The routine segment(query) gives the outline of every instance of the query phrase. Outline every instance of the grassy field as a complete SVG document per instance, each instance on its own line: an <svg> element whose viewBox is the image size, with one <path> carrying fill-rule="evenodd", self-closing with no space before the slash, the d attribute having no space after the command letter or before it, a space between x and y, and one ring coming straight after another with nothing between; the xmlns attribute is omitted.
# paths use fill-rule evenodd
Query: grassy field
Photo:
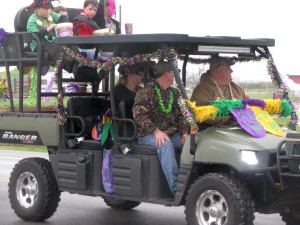
<svg viewBox="0 0 300 225"><path fill-rule="evenodd" d="M42 152L47 152L47 147L43 146L26 145L11 145L1 144L0 142L0 150L10 150L25 151Z"/></svg>
<svg viewBox="0 0 300 225"><path fill-rule="evenodd" d="M42 106L45 107L55 107L57 100L57 98L56 97L52 97L49 102L46 102L42 100ZM0 108L9 108L10 106L10 101L8 100L6 101L0 101ZM27 101L27 99L26 99L23 104L24 108L33 107L35 107L36 104L33 104ZM14 107L17 108L19 107L19 103L18 99L14 99Z"/></svg>

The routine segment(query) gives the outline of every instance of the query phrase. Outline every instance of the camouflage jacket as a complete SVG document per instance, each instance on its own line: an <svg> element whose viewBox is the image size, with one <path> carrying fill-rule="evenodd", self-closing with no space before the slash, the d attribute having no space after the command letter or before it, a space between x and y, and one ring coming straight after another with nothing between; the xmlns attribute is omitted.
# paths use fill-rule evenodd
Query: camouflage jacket
<svg viewBox="0 0 300 225"><path fill-rule="evenodd" d="M140 90L137 94L135 98L135 102L133 108L133 115L134 119L137 124L138 128L138 137L149 135L147 134L152 134L155 130L157 128L169 135L171 135L178 131L181 134L188 133L189 128L185 119L181 112L178 102L179 91L177 89L170 87L166 90L160 90L162 96L166 97L162 97L162 98L166 108L169 102L170 92L173 92L173 102L171 111L168 113L163 112L159 104L158 96L155 90L154 85L160 86L155 81L151 81L146 88ZM163 99L167 99L169 101L166 101Z"/></svg>

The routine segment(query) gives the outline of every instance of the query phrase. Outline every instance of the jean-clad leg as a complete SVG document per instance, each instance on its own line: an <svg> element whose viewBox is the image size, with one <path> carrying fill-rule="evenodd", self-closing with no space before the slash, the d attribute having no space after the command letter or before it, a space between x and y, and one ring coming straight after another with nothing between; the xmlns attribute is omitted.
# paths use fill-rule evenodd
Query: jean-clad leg
<svg viewBox="0 0 300 225"><path fill-rule="evenodd" d="M163 171L165 175L170 189L175 196L177 182L178 172L178 167L175 156L175 149L174 147L178 148L181 147L181 136L177 133L170 137L171 141L171 142L166 141L164 145L160 148L156 146L155 139L154 135L152 134L139 138L139 143L142 144L146 144L151 145L157 147L157 151L158 155Z"/></svg>

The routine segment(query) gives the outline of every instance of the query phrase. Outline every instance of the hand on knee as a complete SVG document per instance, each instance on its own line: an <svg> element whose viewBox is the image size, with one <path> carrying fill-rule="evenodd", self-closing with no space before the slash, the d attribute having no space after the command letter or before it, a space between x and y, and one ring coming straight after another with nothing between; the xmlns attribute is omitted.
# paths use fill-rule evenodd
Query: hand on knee
<svg viewBox="0 0 300 225"><path fill-rule="evenodd" d="M161 131L157 128L154 132L153 134L154 134L157 147L161 148L164 144L165 145L166 140L167 141L170 142L170 140L169 136L165 133Z"/></svg>

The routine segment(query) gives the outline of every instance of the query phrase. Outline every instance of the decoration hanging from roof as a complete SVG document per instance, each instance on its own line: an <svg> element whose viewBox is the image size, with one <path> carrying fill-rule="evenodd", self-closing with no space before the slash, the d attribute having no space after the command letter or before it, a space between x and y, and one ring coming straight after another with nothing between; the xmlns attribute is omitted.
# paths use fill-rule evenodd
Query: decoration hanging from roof
<svg viewBox="0 0 300 225"><path fill-rule="evenodd" d="M0 28L0 47L4 45L5 41L6 31L2 28Z"/></svg>
<svg viewBox="0 0 300 225"><path fill-rule="evenodd" d="M112 68L117 65L132 65L138 63L142 63L150 60L157 59L170 58L174 58L175 65L177 65L177 60L183 60L184 58L176 53L173 49L167 55L163 50L159 50L151 54L137 54L130 58L114 57L110 57L107 61L103 62L99 62L98 60L92 60L85 57L81 55L78 51L67 46L64 46L64 52L56 63L56 67L54 73L54 77L51 81L46 90L51 90L51 86L54 80L57 80L58 71L62 69L62 65L64 61L66 55L70 56L72 59L82 63L87 66L89 66L101 70L108 71ZM293 103L290 99L285 99L280 101L281 107L280 105L279 109L283 109L280 113L276 110L268 104L268 100L264 101L249 99L251 100L243 100L242 102L238 102L238 100L233 100L236 102L231 102L224 105L227 107L219 107L218 103L219 104L224 104L215 102L210 106L203 106L204 108L199 108L193 103L189 102L190 106L194 109L198 108L195 113L195 117L198 122L203 121L211 117L211 118L222 115L229 114L230 110L234 108L242 108L246 105L256 105L262 107L266 104L266 111L271 111L270 114L281 114L282 116L291 115L291 119L289 124L289 128L295 130L298 120L298 118L295 107ZM275 86L280 88L286 93L286 86L283 84L278 84L275 78L274 72L272 55L269 53L267 60L267 70ZM209 59L201 59L189 58L188 62L197 64L204 63L209 63ZM252 59L239 59L234 57L235 62L261 61L263 57L259 57ZM284 105L288 105L290 107L285 107ZM274 104L273 100L269 100ZM270 106L273 110L269 109ZM185 110L184 108L181 110ZM184 106L183 104L180 105Z"/></svg>
<svg viewBox="0 0 300 225"><path fill-rule="evenodd" d="M250 58L246 58L228 57L224 57L226 58L230 61L239 62L241 63L246 62L250 62L250 61L254 62L258 62L262 60L262 57ZM189 57L187 61L188 63L195 64L206 64L210 63L211 59L212 58L201 58ZM185 61L185 56L178 55L178 59L183 61L184 59Z"/></svg>
<svg viewBox="0 0 300 225"><path fill-rule="evenodd" d="M296 130L296 126L298 122L298 117L296 109L294 102L290 99L288 95L287 86L283 83L278 83L277 79L275 77L274 72L275 68L274 61L271 54L268 54L267 59L267 69L268 73L271 78L272 81L275 86L282 90L284 99L285 97L292 107L291 119L288 125L289 128L293 130Z"/></svg>
<svg viewBox="0 0 300 225"><path fill-rule="evenodd" d="M32 105L36 102L37 86L37 67L33 67L32 72L31 82L30 85L29 96L27 100L27 102L31 105Z"/></svg>
<svg viewBox="0 0 300 225"><path fill-rule="evenodd" d="M146 62L150 60L163 58L166 55L164 51L159 49L159 50L151 54L141 54L135 55L131 58L113 57L110 58L106 61L101 63L97 60L92 60L83 56L77 49L71 48L67 46L64 46L63 50L59 58L56 63L53 76L51 77L50 81L47 86L46 91L46 92L50 92L55 81L57 81L59 72L62 68L62 66L65 61L66 56L68 56L72 59L83 64L85 66L87 66L99 69L99 70L108 71L112 68L117 65L133 65L137 63L141 63ZM168 55L168 57L176 57L176 52L172 49ZM44 98L45 102L50 100L49 96Z"/></svg>
<svg viewBox="0 0 300 225"><path fill-rule="evenodd" d="M9 99L9 94L7 80L6 76L6 72L3 72L2 77L0 77L0 100L1 100L5 101Z"/></svg>
<svg viewBox="0 0 300 225"><path fill-rule="evenodd" d="M191 133L196 133L200 130L199 129L197 122L194 117L194 116L190 111L187 101L188 100L183 99L182 94L179 90L179 93L178 104L181 110L181 111L187 122L191 128Z"/></svg>
<svg viewBox="0 0 300 225"><path fill-rule="evenodd" d="M80 54L78 50L67 46L64 46L63 50L59 58L56 63L53 76L50 80L49 84L47 85L46 92L50 92L54 83L58 80L58 75L61 70L67 56L78 62L83 63L83 65L99 69L100 70L108 71L112 68L117 65L133 65L137 63L141 63L149 61L149 60L158 59L158 60L163 58L167 55L168 59L172 58L176 58L177 54L174 50L170 50L166 55L165 51L159 49L155 52L151 54L141 54L135 55L131 58L113 57L110 58L106 61L101 63L97 60L92 60L87 58ZM61 109L58 113L59 124L64 124L66 121ZM63 98L62 92L59 96L59 101L63 101L60 99ZM51 97L45 97L44 100L49 101ZM175 66L177 63L175 60Z"/></svg>
<svg viewBox="0 0 300 225"><path fill-rule="evenodd" d="M56 109L58 121L59 125L64 125L67 121L67 114L63 107L63 103L64 97L63 92L59 92L61 93L58 93L56 105Z"/></svg>

